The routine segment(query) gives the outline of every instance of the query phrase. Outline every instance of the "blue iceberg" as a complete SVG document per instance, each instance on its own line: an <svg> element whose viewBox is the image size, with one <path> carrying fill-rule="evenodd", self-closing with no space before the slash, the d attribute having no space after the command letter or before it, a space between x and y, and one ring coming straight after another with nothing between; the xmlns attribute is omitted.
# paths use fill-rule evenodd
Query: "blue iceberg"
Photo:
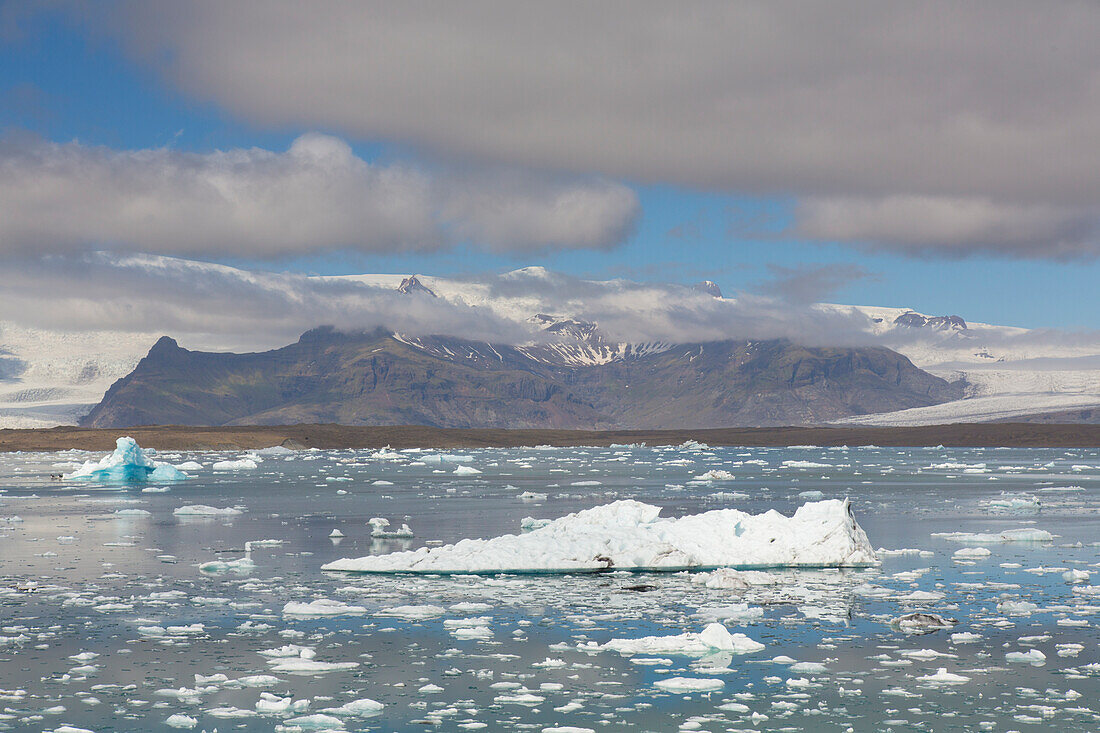
<svg viewBox="0 0 1100 733"><path fill-rule="evenodd" d="M87 461L77 470L65 476L69 480L92 481L116 483L177 481L188 478L187 474L169 464L152 460L144 452L132 437L119 437L116 442L116 450L98 461Z"/></svg>

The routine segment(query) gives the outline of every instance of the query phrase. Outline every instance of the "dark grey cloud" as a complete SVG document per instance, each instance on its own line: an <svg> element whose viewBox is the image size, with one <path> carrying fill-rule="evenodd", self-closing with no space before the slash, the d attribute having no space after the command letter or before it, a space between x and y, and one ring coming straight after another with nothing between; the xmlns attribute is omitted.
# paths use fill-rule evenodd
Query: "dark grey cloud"
<svg viewBox="0 0 1100 733"><path fill-rule="evenodd" d="M807 3L782 0L658 2L654 0L537 3L495 2L235 2L153 3L131 0L88 12L183 91L258 124L339 130L364 139L385 139L447 156L643 182L669 183L748 194L782 195L805 201L793 232L815 239L864 242L905 252L993 253L1029 257L1096 256L1100 203L1100 4L1068 0L951 2L947 0Z"/></svg>
<svg viewBox="0 0 1100 733"><path fill-rule="evenodd" d="M846 263L811 265L804 264L796 267L790 267L773 264L767 265L772 278L759 284L758 289L764 294L776 296L787 302L799 304L808 304L826 301L839 290L858 280L876 276L859 265Z"/></svg>
<svg viewBox="0 0 1100 733"><path fill-rule="evenodd" d="M567 179L501 169L426 170L399 164L375 165L358 158L345 141L331 136L311 133L300 136L285 153L253 148L188 154L165 148L121 151L108 148L11 138L0 142L0 253L68 251L90 247L196 256L276 257L328 250L351 249L366 252L434 251L461 242L498 251L519 252L551 248L606 248L619 243L630 233L640 210L633 190L608 181Z"/></svg>

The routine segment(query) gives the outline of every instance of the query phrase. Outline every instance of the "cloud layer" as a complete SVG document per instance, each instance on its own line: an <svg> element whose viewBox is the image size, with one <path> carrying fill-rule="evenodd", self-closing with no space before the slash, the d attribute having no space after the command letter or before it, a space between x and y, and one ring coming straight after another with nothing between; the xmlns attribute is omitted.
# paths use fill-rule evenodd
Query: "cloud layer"
<svg viewBox="0 0 1100 733"><path fill-rule="evenodd" d="M1031 257L1096 256L1100 163L1100 4L1068 0L955 3L948 0L806 3L766 0L730 3L721 0L533 3L233 2L149 3L121 2L105 22L137 53L183 90L257 123L338 129L362 138L398 141L450 156L620 179L805 198L796 231L805 237L862 242L909 252L992 252Z"/></svg>
<svg viewBox="0 0 1100 733"><path fill-rule="evenodd" d="M401 165L375 165L358 158L343 140L311 132L300 137L283 153L254 148L196 154L164 149L121 151L98 147L10 139L0 143L0 254L65 251L86 246L193 256L275 257L342 248L384 253L433 250L465 241L492 250L520 252L544 248L601 248L616 245L629 234L640 211L636 195L626 186L597 180L567 181L497 169L466 172L448 169L428 171Z"/></svg>

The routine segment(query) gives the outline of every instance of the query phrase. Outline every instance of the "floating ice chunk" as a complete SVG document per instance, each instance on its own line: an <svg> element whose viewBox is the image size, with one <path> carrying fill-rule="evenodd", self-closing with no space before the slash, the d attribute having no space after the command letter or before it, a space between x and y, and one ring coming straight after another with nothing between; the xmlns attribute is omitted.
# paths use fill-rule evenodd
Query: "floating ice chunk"
<svg viewBox="0 0 1100 733"><path fill-rule="evenodd" d="M391 530L387 529L390 525L389 520L381 517L374 517L367 521L372 528L371 536L377 538L400 538L409 539L414 537L414 534L407 524L402 524L400 529L396 530Z"/></svg>
<svg viewBox="0 0 1100 733"><path fill-rule="evenodd" d="M1006 600L998 603L997 607L998 611L1006 615L1019 616L1029 615L1038 610L1037 604L1031 602L1019 600Z"/></svg>
<svg viewBox="0 0 1100 733"><path fill-rule="evenodd" d="M595 733L594 729L585 727L569 726L558 726L554 727L545 727L541 729L541 733Z"/></svg>
<svg viewBox="0 0 1100 733"><path fill-rule="evenodd" d="M175 464L175 468L181 471L198 471L204 468L202 464L195 461L187 461L179 464Z"/></svg>
<svg viewBox="0 0 1100 733"><path fill-rule="evenodd" d="M194 728L199 721L195 718L181 713L177 713L170 716L165 720L165 724L173 728L186 729Z"/></svg>
<svg viewBox="0 0 1100 733"><path fill-rule="evenodd" d="M919 612L902 615L892 620L889 625L907 634L928 634L939 630L952 628L956 622L936 614Z"/></svg>
<svg viewBox="0 0 1100 733"><path fill-rule="evenodd" d="M471 466L459 465L453 472L454 475L465 476L482 474L482 471Z"/></svg>
<svg viewBox="0 0 1100 733"><path fill-rule="evenodd" d="M936 673L919 677L918 681L931 684L947 684L951 685L962 684L969 682L971 678L966 676L948 672L946 668L939 668Z"/></svg>
<svg viewBox="0 0 1100 733"><path fill-rule="evenodd" d="M419 620L437 617L445 614L446 610L440 606L430 605L405 605L384 609L378 612L374 615L389 617L394 617L409 620Z"/></svg>
<svg viewBox="0 0 1100 733"><path fill-rule="evenodd" d="M809 490L803 491L798 494L799 498L806 500L819 500L824 498L823 492L816 490Z"/></svg>
<svg viewBox="0 0 1100 733"><path fill-rule="evenodd" d="M87 461L79 469L63 477L68 480L91 481L112 483L177 481L186 479L187 475L182 471L168 464L151 460L131 437L119 437L116 442L116 450L98 461Z"/></svg>
<svg viewBox="0 0 1100 733"><path fill-rule="evenodd" d="M1030 512L1038 512L1041 508L1041 504L1037 498L1033 496L1025 494L1003 494L998 498L990 500L985 504L992 509L1003 511Z"/></svg>
<svg viewBox="0 0 1100 733"><path fill-rule="evenodd" d="M258 469L258 465L257 461L251 458L241 458L241 459L217 461L212 466L213 471L225 471L248 470Z"/></svg>
<svg viewBox="0 0 1100 733"><path fill-rule="evenodd" d="M695 477L694 480L704 482L730 481L736 479L735 475L726 470L718 469L713 469Z"/></svg>
<svg viewBox="0 0 1100 733"><path fill-rule="evenodd" d="M320 713L291 718L285 721L285 724L282 728L289 731L322 731L345 730L344 722L339 718Z"/></svg>
<svg viewBox="0 0 1100 733"><path fill-rule="evenodd" d="M328 536L330 538L341 538L345 536L338 528L332 530Z"/></svg>
<svg viewBox="0 0 1100 733"><path fill-rule="evenodd" d="M185 505L174 510L173 514L177 516L234 516L242 514L241 510L231 507L221 508L204 505Z"/></svg>
<svg viewBox="0 0 1100 733"><path fill-rule="evenodd" d="M1069 583L1085 583L1090 580L1091 576L1089 572L1077 569L1072 569L1063 573L1062 576L1065 581Z"/></svg>
<svg viewBox="0 0 1100 733"><path fill-rule="evenodd" d="M980 641L983 637L979 634L971 632L959 632L951 634L950 640L954 644L976 643Z"/></svg>
<svg viewBox="0 0 1100 733"><path fill-rule="evenodd" d="M702 692L718 690L725 686L725 682L721 679L707 678L697 678L673 677L658 680L653 684L657 687L668 692Z"/></svg>
<svg viewBox="0 0 1100 733"><path fill-rule="evenodd" d="M283 612L284 616L295 616L310 617L325 616L358 615L365 614L367 610L364 606L350 605L339 601L321 598L307 603L297 602L289 602L284 605Z"/></svg>
<svg viewBox="0 0 1100 733"><path fill-rule="evenodd" d="M521 530L525 532L529 532L546 526L554 520L546 519L538 519L531 517L524 517L521 521Z"/></svg>
<svg viewBox="0 0 1100 733"><path fill-rule="evenodd" d="M122 517L128 517L147 516L151 515L151 512L141 509L121 509L115 511L115 516Z"/></svg>
<svg viewBox="0 0 1100 733"><path fill-rule="evenodd" d="M638 639L613 639L602 645L591 642L581 646L582 650L605 650L615 651L626 656L640 654L650 655L665 654L692 656L702 656L718 652L727 652L740 654L753 653L762 650L765 646L740 633L731 634L721 623L711 623L702 632L696 633L687 632L679 635L642 637Z"/></svg>
<svg viewBox="0 0 1100 733"><path fill-rule="evenodd" d="M623 500L564 516L539 529L519 535L504 535L490 540L468 539L453 545L334 561L323 566L324 570L395 573L590 572L608 570L675 570L726 567L857 567L877 564L877 559L864 531L856 523L848 501L832 500L804 504L790 518L773 510L755 516L735 509L721 509L674 519L659 519L660 508L633 500Z"/></svg>
<svg viewBox="0 0 1100 733"><path fill-rule="evenodd" d="M982 547L968 547L961 548L953 553L953 558L958 559L965 559L972 560L988 558L992 553L988 548Z"/></svg>
<svg viewBox="0 0 1100 733"><path fill-rule="evenodd" d="M1046 657L1044 653L1037 649L1031 649L1026 652L1012 652L1006 653L1005 658L1007 662L1018 663L1025 663L1038 666L1039 665L1045 664Z"/></svg>
<svg viewBox="0 0 1100 733"><path fill-rule="evenodd" d="M800 460L787 460L782 462L782 465L787 468L807 469L814 468L825 468L832 467L832 464Z"/></svg>
<svg viewBox="0 0 1100 733"><path fill-rule="evenodd" d="M333 715L340 716L367 717L379 714L384 708L383 704L372 699L366 698L363 698L352 701L350 701L338 707L328 708L323 709L321 712Z"/></svg>
<svg viewBox="0 0 1100 733"><path fill-rule="evenodd" d="M520 501L529 501L533 502L538 501L546 501L549 496L545 493L526 491L516 496Z"/></svg>
<svg viewBox="0 0 1100 733"><path fill-rule="evenodd" d="M694 615L698 618L715 621L726 620L748 621L762 618L764 613L762 608L749 606L746 602L721 606L702 608Z"/></svg>
<svg viewBox="0 0 1100 733"><path fill-rule="evenodd" d="M1023 543L1044 543L1054 541L1054 536L1047 531L1035 528L1007 529L999 533L967 533L963 532L949 533L934 533L933 536L941 537L948 540L958 542L976 544Z"/></svg>

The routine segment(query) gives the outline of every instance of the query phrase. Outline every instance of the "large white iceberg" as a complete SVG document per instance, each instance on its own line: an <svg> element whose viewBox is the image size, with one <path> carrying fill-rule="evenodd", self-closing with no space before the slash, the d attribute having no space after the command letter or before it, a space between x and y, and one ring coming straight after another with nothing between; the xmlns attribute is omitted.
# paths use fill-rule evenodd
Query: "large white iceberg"
<svg viewBox="0 0 1100 733"><path fill-rule="evenodd" d="M725 567L748 568L785 567L856 567L877 564L876 554L863 529L856 523L848 500L829 500L803 504L790 518L773 510L755 516L735 509L722 509L676 518L659 518L661 508L633 500L622 500L564 516L530 532L487 539L466 539L452 545L340 560L323 565L323 570L378 573L559 573L622 570L674 571Z"/></svg>
<svg viewBox="0 0 1100 733"><path fill-rule="evenodd" d="M169 464L152 460L144 452L132 437L119 437L116 442L116 450L98 461L88 461L75 471L64 477L70 480L93 481L116 483L123 482L152 482L185 480L188 475Z"/></svg>

